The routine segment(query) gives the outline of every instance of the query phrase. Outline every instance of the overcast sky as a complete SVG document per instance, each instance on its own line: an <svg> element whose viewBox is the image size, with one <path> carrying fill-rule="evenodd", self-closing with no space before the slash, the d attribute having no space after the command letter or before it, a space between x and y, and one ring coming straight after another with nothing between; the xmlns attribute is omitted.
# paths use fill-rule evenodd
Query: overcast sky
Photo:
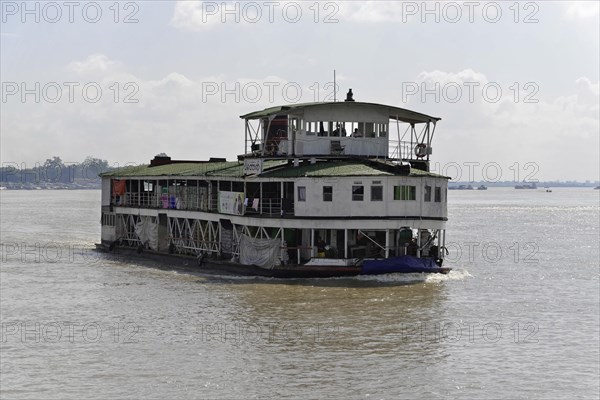
<svg viewBox="0 0 600 400"><path fill-rule="evenodd" d="M333 69L337 70L338 100L352 87L356 100L399 106L440 117L433 144L434 168L453 176L465 180L469 178L496 180L550 179L599 180L599 2L262 2L39 2L3 1L1 32L1 162L25 163L29 168L56 154L68 162L79 162L89 155L115 163L146 163L160 151L178 159L234 158L243 152L244 128L240 115L274 105L308 101L322 101L332 94Z"/></svg>

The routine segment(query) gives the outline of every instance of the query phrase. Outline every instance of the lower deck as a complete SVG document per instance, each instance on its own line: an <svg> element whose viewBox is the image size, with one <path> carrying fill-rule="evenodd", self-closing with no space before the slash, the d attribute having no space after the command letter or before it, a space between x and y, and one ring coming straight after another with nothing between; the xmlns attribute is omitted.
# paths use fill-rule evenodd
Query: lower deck
<svg viewBox="0 0 600 400"><path fill-rule="evenodd" d="M123 208L103 213L102 224L102 243L108 246L114 244L143 250L148 249L158 253L197 256L201 255L220 260L239 260L242 250L242 243L245 239L259 243L270 243L277 246L276 265L302 265L309 262L318 264L320 259L345 260L370 258L383 259L407 255L444 259L445 221L399 220L381 220L325 219L303 220L273 219L268 221L243 217L188 212L183 215L176 210L152 213L142 209Z"/></svg>

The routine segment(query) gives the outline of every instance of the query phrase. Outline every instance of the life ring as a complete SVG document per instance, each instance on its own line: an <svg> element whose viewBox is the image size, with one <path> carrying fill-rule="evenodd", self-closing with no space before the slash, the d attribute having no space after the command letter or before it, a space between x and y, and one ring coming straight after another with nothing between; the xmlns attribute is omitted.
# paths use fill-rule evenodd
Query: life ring
<svg viewBox="0 0 600 400"><path fill-rule="evenodd" d="M427 154L427 145L424 143L420 143L416 145L414 150L415 154L418 158L422 158L426 156Z"/></svg>

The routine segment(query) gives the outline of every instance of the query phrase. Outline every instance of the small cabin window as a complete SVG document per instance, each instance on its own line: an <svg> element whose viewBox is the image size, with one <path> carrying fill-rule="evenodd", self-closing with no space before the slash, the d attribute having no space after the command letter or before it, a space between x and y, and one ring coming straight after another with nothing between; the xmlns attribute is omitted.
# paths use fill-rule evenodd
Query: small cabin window
<svg viewBox="0 0 600 400"><path fill-rule="evenodd" d="M306 187L304 186L299 186L297 187L297 191L298 201L301 202L305 202L306 200Z"/></svg>
<svg viewBox="0 0 600 400"><path fill-rule="evenodd" d="M441 187L437 187L436 185L435 190L435 202L441 202Z"/></svg>
<svg viewBox="0 0 600 400"><path fill-rule="evenodd" d="M379 125L379 137L387 137L387 129L388 125L384 123L380 124Z"/></svg>
<svg viewBox="0 0 600 400"><path fill-rule="evenodd" d="M347 131L348 127L347 127L345 122L333 122L331 127L334 129L331 132L331 136L342 137L348 136L347 135Z"/></svg>
<svg viewBox="0 0 600 400"><path fill-rule="evenodd" d="M371 186L371 201L383 201L383 186Z"/></svg>
<svg viewBox="0 0 600 400"><path fill-rule="evenodd" d="M314 134L316 130L315 131L315 126L316 126L314 122L308 122L308 120L305 124L305 130L307 134Z"/></svg>
<svg viewBox="0 0 600 400"><path fill-rule="evenodd" d="M377 136L375 126L375 124L371 122L368 122L363 124L364 126L362 131L364 132L364 137L368 137L372 138Z"/></svg>
<svg viewBox="0 0 600 400"><path fill-rule="evenodd" d="M352 186L352 200L355 201L363 201L364 197L364 186L359 186L355 185L357 186Z"/></svg>
<svg viewBox="0 0 600 400"><path fill-rule="evenodd" d="M416 186L402 185L398 186L394 186L394 200L416 200Z"/></svg>
<svg viewBox="0 0 600 400"><path fill-rule="evenodd" d="M332 201L333 191L333 187L331 186L323 186L323 201L326 202L330 202Z"/></svg>
<svg viewBox="0 0 600 400"><path fill-rule="evenodd" d="M424 201L427 202L431 202L431 197L432 187L430 186L425 186L424 197Z"/></svg>
<svg viewBox="0 0 600 400"><path fill-rule="evenodd" d="M298 118L291 118L290 121L290 127L292 130L293 131L297 131L300 125L300 122Z"/></svg>
<svg viewBox="0 0 600 400"><path fill-rule="evenodd" d="M107 226L115 226L115 215L113 214L103 213L102 216L102 225Z"/></svg>

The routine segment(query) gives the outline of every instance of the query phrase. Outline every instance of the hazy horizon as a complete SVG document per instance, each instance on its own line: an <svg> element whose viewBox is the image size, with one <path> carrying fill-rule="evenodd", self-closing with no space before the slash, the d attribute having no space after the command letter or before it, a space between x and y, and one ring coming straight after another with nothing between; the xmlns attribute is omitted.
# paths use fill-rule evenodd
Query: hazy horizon
<svg viewBox="0 0 600 400"><path fill-rule="evenodd" d="M80 162L88 155L121 165L146 163L161 151L176 159L234 158L244 150L244 125L238 116L275 105L331 99L334 68L339 87L336 99L342 100L350 87L356 100L394 105L442 118L434 135L432 160L441 172L459 168L463 177L469 174L480 180L516 180L596 180L600 179L599 34L599 2L324 2L320 3L282 2L79 2L55 3L2 1L1 57L2 91L0 137L2 163L31 166L57 154L66 162Z"/></svg>

